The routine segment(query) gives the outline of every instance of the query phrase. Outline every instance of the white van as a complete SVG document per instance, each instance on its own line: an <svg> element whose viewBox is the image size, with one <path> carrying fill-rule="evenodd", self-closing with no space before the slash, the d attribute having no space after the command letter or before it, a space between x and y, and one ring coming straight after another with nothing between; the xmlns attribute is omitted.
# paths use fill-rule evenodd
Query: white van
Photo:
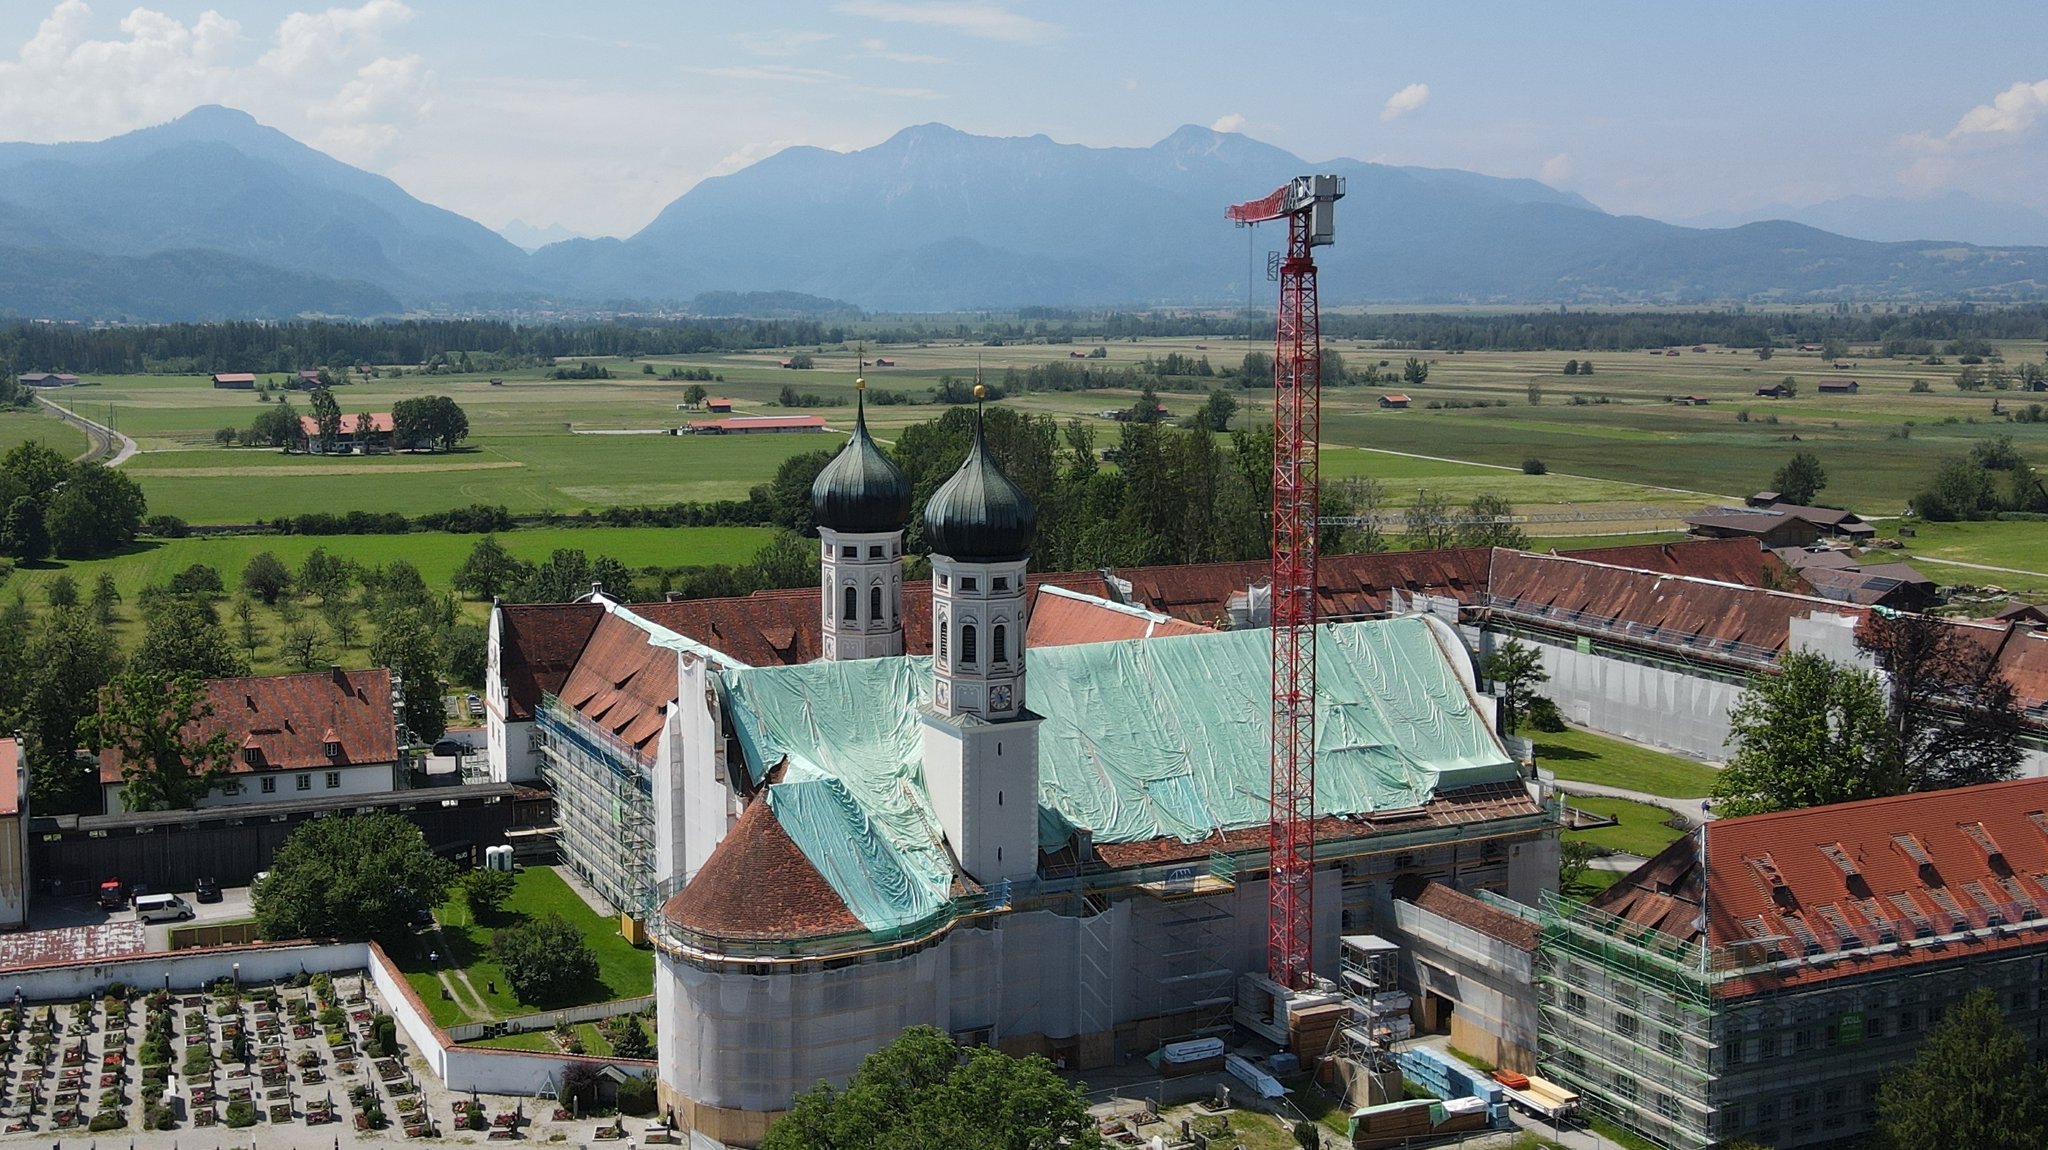
<svg viewBox="0 0 2048 1150"><path fill-rule="evenodd" d="M189 920L195 917L195 909L179 895L166 893L144 895L134 900L135 914L138 921L148 923Z"/></svg>

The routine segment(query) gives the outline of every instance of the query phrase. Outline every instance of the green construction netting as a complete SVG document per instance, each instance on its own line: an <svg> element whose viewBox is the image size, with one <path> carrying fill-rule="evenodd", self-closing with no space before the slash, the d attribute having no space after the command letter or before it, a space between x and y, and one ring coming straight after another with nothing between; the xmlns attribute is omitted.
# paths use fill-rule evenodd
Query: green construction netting
<svg viewBox="0 0 2048 1150"><path fill-rule="evenodd" d="M1257 631L1030 649L1028 706L1045 717L1039 735L1041 845L1059 847L1074 827L1088 828L1100 844L1171 837L1188 842L1266 822L1268 784L1269 634ZM929 701L930 659L913 657L723 671L733 724L755 779L787 757L790 768L769 796L788 832L870 929L885 930L921 921L944 902L953 873L922 784L919 708ZM1422 805L1436 789L1514 778L1515 767L1475 709L1425 619L1408 618L1324 626L1318 642L1317 813L1357 814Z"/></svg>

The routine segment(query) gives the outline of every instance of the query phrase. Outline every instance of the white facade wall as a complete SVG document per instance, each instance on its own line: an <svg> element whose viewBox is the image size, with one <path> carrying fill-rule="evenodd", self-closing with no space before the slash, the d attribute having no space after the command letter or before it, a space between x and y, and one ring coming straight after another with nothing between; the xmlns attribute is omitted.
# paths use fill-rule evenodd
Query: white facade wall
<svg viewBox="0 0 2048 1150"><path fill-rule="evenodd" d="M710 665L701 653L684 649L677 659L678 691L654 766L653 799L657 832L653 880L680 884L700 869L739 813L726 771L745 769L741 763L727 763Z"/></svg>
<svg viewBox="0 0 2048 1150"><path fill-rule="evenodd" d="M270 770L233 775L223 787L217 787L196 805L205 809L320 798L387 793L399 789L396 763L382 763L316 767L303 770ZM115 814L124 810L122 799L125 783L103 784L105 811ZM267 791L263 788L263 780L273 780L275 789ZM306 780L304 789L298 784L301 779Z"/></svg>
<svg viewBox="0 0 2048 1150"><path fill-rule="evenodd" d="M502 609L494 604L489 620L487 636L487 669L484 693L487 737L486 746L490 776L493 782L532 782L539 778L540 758L534 723L530 720L516 722L508 719L510 704L509 693L501 673L502 633Z"/></svg>

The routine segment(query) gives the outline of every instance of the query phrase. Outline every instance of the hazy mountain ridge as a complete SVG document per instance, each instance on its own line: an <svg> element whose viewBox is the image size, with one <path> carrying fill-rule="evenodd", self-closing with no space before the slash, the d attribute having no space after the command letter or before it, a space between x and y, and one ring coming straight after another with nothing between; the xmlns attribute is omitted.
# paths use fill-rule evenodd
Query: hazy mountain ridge
<svg viewBox="0 0 2048 1150"><path fill-rule="evenodd" d="M564 240L529 253L477 222L416 200L390 180L352 168L228 108L201 108L171 123L91 144L0 144L0 315L158 319L315 312L372 316L425 308L486 311L542 306L692 306L689 301L816 297L870 310L931 311L1031 305L1224 306L1265 299L1264 255L1285 242L1277 225L1248 234L1225 223L1222 210L1308 170L1335 172L1349 181L1335 245L1318 253L1326 303L1519 304L2039 296L2048 282L2048 247L1973 247L1952 242L1875 243L1781 221L1709 230L1605 213L1582 197L1527 179L1339 160L1313 164L1245 136L1185 126L1150 147L1091 148L1038 137L984 138L932 123L907 128L873 147L845 153L796 146L690 189L632 237Z"/></svg>

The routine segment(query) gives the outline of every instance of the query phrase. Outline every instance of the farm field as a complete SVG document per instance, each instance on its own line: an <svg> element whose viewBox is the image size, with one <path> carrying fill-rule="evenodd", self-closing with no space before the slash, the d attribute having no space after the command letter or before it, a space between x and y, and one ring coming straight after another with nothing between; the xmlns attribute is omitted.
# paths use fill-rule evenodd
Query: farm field
<svg viewBox="0 0 2048 1150"><path fill-rule="evenodd" d="M1497 491L1527 511L1552 513L1532 534L1591 534L1673 528L1684 511L1768 487L1772 472L1796 451L1814 451L1830 476L1821 498L1878 517L1896 515L1942 459L1991 434L2010 434L2023 455L2048 467L2048 424L2012 424L1991 414L2034 398L2019 392L1959 392L1951 383L1958 366L1857 358L1838 370L1811 354L1783 351L1766 363L1749 351L1718 348L1696 353L1594 352L1595 375L1562 375L1563 364L1585 353L1417 352L1431 367L1425 384L1325 388L1323 469L1332 480L1365 475L1381 481L1396 509L1425 487L1460 501ZM249 392L214 390L204 377L113 376L58 397L136 437L144 453L127 465L151 498L151 510L203 523L240 522L305 511L398 510L412 515L483 500L524 513L742 496L792 454L834 445L852 419L853 348L813 348L814 370L780 369L785 350L626 360L591 357L615 379L555 381L534 370L501 374L502 387L479 375L379 377L337 390L344 411L385 410L405 395L450 394L470 415L468 449L444 456L322 460L212 445L218 428L246 426L262 407ZM1175 352L1227 370L1258 344L1214 338L1106 342L1104 359L1072 360L1087 345L928 345L868 348L896 365L866 369L873 399L891 392L922 401L943 375L1002 383L1009 369L1058 362L1120 370ZM734 415L787 413L775 401L784 386L817 396L833 434L729 437L576 434L595 431L657 431L709 416L677 409L691 383L660 378L671 366L707 370L723 378L702 386L734 401ZM1100 413L1130 406L1134 391L1012 393L1005 406L1095 424L1100 447L1114 446L1117 426ZM1210 387L1236 388L1229 376L1160 378L1160 400L1175 417L1192 412ZM870 405L870 424L882 440L941 409L924 402ZM1341 341L1333 344L1354 370L1383 360L1396 371L1410 352ZM1819 396L1814 384L1823 376L1853 376L1862 390L1855 396ZM1240 390L1239 427L1269 418L1255 390ZM1754 389L1790 376L1799 390L1790 400L1756 398ZM2041 357L2043 346L2014 343L2001 349L2009 364ZM1381 410L1379 395L1399 390L1413 399L1410 411ZM1523 475L1524 460L1542 459L1548 475ZM1673 405L1673 396L1703 396L1705 406ZM1620 518L1649 507L1655 518Z"/></svg>
<svg viewBox="0 0 2048 1150"><path fill-rule="evenodd" d="M2040 596L2048 596L2048 521L2000 521L1996 522L1919 523L1914 526L1915 536L1902 539L1909 559L1942 559L2011 569L2003 571L1987 571L1936 563L1926 563L1928 575L1944 583L1990 584ZM2023 576L2016 571L2034 572Z"/></svg>
<svg viewBox="0 0 2048 1150"><path fill-rule="evenodd" d="M76 455L86 449L87 441L83 433L39 409L9 411L0 415L0 453L25 442L39 440L68 457Z"/></svg>

